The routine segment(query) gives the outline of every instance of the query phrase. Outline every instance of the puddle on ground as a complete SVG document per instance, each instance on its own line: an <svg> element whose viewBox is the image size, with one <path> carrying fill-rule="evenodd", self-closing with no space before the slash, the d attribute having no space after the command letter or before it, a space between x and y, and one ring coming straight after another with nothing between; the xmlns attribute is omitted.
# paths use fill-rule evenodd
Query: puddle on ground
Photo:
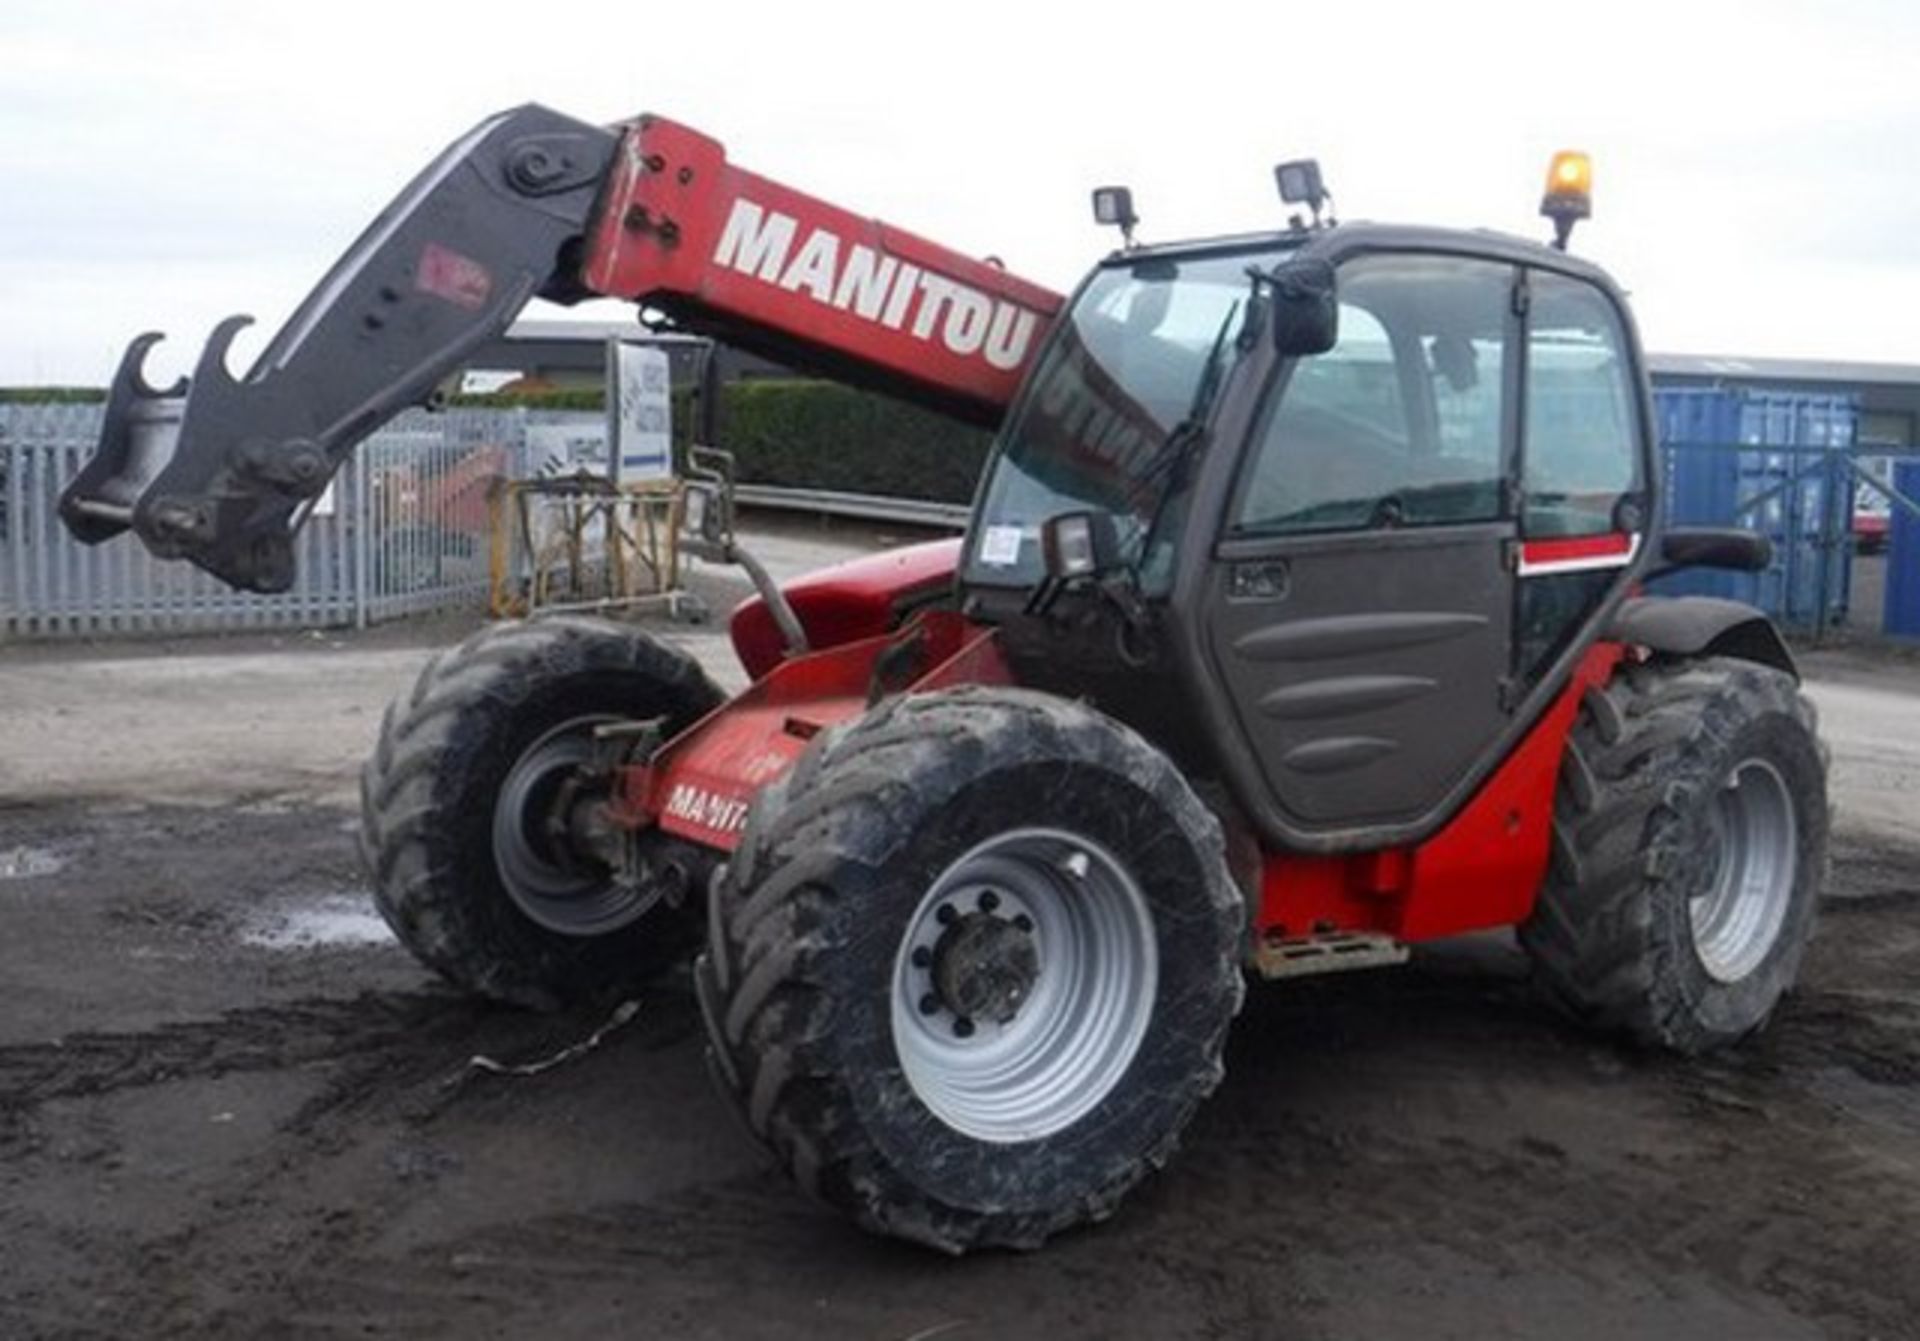
<svg viewBox="0 0 1920 1341"><path fill-rule="evenodd" d="M68 862L50 849L24 846L0 850L0 880L24 879L52 875L63 869Z"/></svg>
<svg viewBox="0 0 1920 1341"><path fill-rule="evenodd" d="M352 892L323 896L305 904L263 912L244 928L240 937L246 945L273 950L299 950L339 947L367 947L392 944L396 939L365 893Z"/></svg>

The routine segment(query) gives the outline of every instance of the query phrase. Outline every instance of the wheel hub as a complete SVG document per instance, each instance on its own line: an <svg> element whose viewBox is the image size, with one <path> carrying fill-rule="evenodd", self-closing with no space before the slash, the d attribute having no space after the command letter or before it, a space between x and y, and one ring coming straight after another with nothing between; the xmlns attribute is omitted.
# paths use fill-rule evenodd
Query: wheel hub
<svg viewBox="0 0 1920 1341"><path fill-rule="evenodd" d="M565 935L600 936L627 926L648 912L663 892L657 883L625 878L606 859L607 835L594 831L601 820L594 812L594 799L579 788L577 775L593 760L594 729L616 718L590 715L564 722L545 733L523 750L496 793L491 833L495 867L507 895L519 910L540 927Z"/></svg>
<svg viewBox="0 0 1920 1341"><path fill-rule="evenodd" d="M1124 864L1103 846L1061 829L1014 830L988 840L955 860L929 887L908 920L895 963L891 1017L893 1039L904 1077L918 1099L947 1126L981 1141L1012 1143L1038 1139L1064 1129L1098 1107L1119 1083L1141 1045L1155 1006L1159 965L1152 913L1143 890Z"/></svg>
<svg viewBox="0 0 1920 1341"><path fill-rule="evenodd" d="M937 995L946 1008L962 1019L982 1019L1001 1025L1011 1022L1032 992L1040 973L1040 958L1034 942L1032 920L1021 913L1017 921L983 909L988 895L981 895L983 908L953 919L934 946L931 976Z"/></svg>
<svg viewBox="0 0 1920 1341"><path fill-rule="evenodd" d="M1696 955L1708 975L1721 982L1741 982L1762 964L1777 941L1791 903L1798 865L1799 837L1787 785L1774 766L1760 759L1747 759L1733 769L1725 785L1713 799L1708 816L1709 876L1702 891L1690 901L1689 911Z"/></svg>

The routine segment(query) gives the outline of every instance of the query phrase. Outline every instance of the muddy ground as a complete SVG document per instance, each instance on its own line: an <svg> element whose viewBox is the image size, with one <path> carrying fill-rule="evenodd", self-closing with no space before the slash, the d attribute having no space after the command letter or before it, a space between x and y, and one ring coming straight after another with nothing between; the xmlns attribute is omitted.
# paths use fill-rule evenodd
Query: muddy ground
<svg viewBox="0 0 1920 1341"><path fill-rule="evenodd" d="M1832 881L1803 986L1766 1034L1736 1053L1694 1064L1642 1055L1564 1027L1535 1003L1511 943L1494 937L1433 949L1405 970L1254 989L1230 1050L1228 1079L1171 1165L1106 1225L1029 1254L951 1260L859 1235L772 1173L707 1089L694 1007L680 982L648 992L631 1021L570 1062L533 1077L492 1075L469 1060L534 1061L596 1032L604 1013L538 1017L470 1005L417 969L372 920L352 844L347 785L385 697L451 627L359 638L226 641L172 649L0 649L0 906L0 1336L579 1336L907 1338L953 1337L1920 1337L1920 791L1920 667L1859 651L1813 657L1814 689L1830 724L1842 810ZM326 705L304 720L289 701Z"/></svg>

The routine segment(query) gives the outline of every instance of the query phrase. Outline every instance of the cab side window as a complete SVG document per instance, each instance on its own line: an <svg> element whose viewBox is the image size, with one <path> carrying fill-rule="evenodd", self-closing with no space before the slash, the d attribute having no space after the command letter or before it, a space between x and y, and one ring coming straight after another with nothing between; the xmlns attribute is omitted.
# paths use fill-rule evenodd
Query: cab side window
<svg viewBox="0 0 1920 1341"><path fill-rule="evenodd" d="M1621 321L1606 295L1585 281L1536 271L1530 277L1526 415L1522 452L1523 536L1538 540L1605 536L1621 527L1620 502L1643 491L1636 391ZM1532 684L1545 674L1597 610L1617 581L1618 569L1538 573L1521 579L1516 617L1515 666L1523 683Z"/></svg>
<svg viewBox="0 0 1920 1341"><path fill-rule="evenodd" d="M1636 399L1619 318L1607 296L1588 283L1562 276L1537 272L1531 277L1526 404L1523 529L1526 535L1539 538L1592 536L1613 532L1619 502L1642 489Z"/></svg>
<svg viewBox="0 0 1920 1341"><path fill-rule="evenodd" d="M1405 254L1361 257L1339 268L1340 333L1337 345L1325 354L1296 361L1258 430L1232 521L1234 534L1251 536L1492 521L1502 516L1505 450L1503 427L1513 269L1503 264L1433 255Z"/></svg>
<svg viewBox="0 0 1920 1341"><path fill-rule="evenodd" d="M1390 340L1380 321L1364 308L1342 301L1339 313L1340 340L1329 352L1296 363L1277 408L1267 419L1238 511L1237 530L1267 534L1365 527L1381 498L1390 494L1410 449L1407 410Z"/></svg>

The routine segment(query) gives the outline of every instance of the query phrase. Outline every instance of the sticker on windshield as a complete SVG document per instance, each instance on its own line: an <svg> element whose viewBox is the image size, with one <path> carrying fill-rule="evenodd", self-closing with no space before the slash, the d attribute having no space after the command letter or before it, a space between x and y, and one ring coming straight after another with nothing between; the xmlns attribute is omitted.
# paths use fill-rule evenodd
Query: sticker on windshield
<svg viewBox="0 0 1920 1341"><path fill-rule="evenodd" d="M1000 525L987 527L978 549L978 561L984 565L1000 567L1015 566L1018 562L1023 529L1017 525Z"/></svg>

